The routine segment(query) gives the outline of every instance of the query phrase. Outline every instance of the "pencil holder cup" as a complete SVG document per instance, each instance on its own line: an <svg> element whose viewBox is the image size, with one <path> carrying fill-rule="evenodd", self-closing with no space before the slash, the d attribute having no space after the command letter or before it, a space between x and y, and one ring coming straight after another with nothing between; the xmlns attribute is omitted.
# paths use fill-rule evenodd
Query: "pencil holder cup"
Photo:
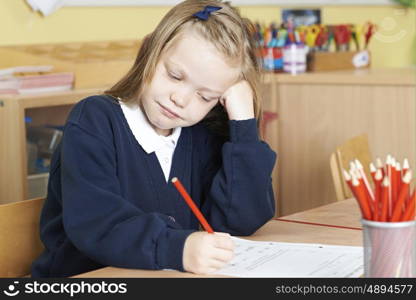
<svg viewBox="0 0 416 300"><path fill-rule="evenodd" d="M283 70L293 75L306 72L306 60L308 49L305 45L299 44L300 45L295 44L291 44L284 47L283 52Z"/></svg>
<svg viewBox="0 0 416 300"><path fill-rule="evenodd" d="M364 277L386 277L393 278L416 277L416 221L398 222L382 222L370 221L362 219L363 229L364 255Z"/></svg>

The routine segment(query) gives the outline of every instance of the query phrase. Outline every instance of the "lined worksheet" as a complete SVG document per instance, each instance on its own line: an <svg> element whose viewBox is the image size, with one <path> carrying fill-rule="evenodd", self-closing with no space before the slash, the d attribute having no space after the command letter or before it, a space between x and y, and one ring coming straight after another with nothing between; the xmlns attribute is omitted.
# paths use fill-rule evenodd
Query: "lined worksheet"
<svg viewBox="0 0 416 300"><path fill-rule="evenodd" d="M235 256L231 262L223 268L213 274L218 274L239 277L360 277L363 273L363 248L351 246L339 246L316 244L286 243L276 242L263 242L253 241L232 237L235 245Z"/></svg>

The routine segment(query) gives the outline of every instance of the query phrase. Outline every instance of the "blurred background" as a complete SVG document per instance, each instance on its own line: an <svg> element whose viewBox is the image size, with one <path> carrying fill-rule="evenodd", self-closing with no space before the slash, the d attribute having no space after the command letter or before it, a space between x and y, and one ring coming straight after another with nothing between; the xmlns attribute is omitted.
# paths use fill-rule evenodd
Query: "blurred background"
<svg viewBox="0 0 416 300"><path fill-rule="evenodd" d="M0 45L13 45L55 43L112 40L140 39L153 30L157 24L171 6L135 6L117 7L113 6L101 7L63 7L45 17L40 13L35 13L25 0L0 0L0 21L2 33L0 37ZM367 5L378 1L349 1L353 4L338 6L328 4L340 1L316 1L310 0L310 5L296 5L295 8L320 8L322 23L327 24L337 24L350 23L363 24L369 21L378 24L379 28L370 46L372 53L372 62L374 67L398 67L407 66L415 63L416 50L415 45L415 10L396 5L394 1L387 5ZM238 3L274 2L276 5L240 5L241 13L252 20L264 23L281 22L282 1L230 1ZM290 8L287 1L283 1L285 8ZM308 3L308 1L290 1L294 3L300 2ZM161 1L175 3L179 1ZM314 3L325 3L318 6ZM390 1L381 1L382 4ZM364 3L359 5L353 3Z"/></svg>
<svg viewBox="0 0 416 300"><path fill-rule="evenodd" d="M416 153L415 56L415 1L363 0L276 0L262 1L238 0L230 2L238 7L243 15L257 24L253 34L258 44L258 57L265 67L262 88L264 99L264 119L260 129L264 138L278 154L279 160L273 173L277 215L285 215L342 199L335 184L346 161L337 156L338 172L330 168L330 158L340 145L357 136L366 135L369 162L379 157L384 160L387 154L395 155L398 161L408 158L411 165L415 164ZM85 97L102 92L116 82L132 65L142 38L153 29L172 6L180 1L156 1L122 0L118 1L0 0L0 204L46 196L50 158L60 140L67 115L75 103ZM301 24L305 21L312 20L311 24Z"/></svg>

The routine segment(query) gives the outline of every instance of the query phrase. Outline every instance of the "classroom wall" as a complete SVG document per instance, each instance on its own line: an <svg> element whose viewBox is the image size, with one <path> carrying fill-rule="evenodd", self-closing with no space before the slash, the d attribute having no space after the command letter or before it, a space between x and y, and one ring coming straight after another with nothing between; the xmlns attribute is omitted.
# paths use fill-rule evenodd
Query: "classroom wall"
<svg viewBox="0 0 416 300"><path fill-rule="evenodd" d="M142 37L155 28L158 22L169 9L169 7L110 7L80 8L76 7L64 8L45 18L38 13L33 12L24 0L0 0L0 46L9 45L89 41L137 39ZM324 23L357 23L362 24L369 20L379 24L379 30L372 40L370 47L373 57L373 67L402 67L411 65L416 63L415 9L403 9L396 6L345 6L339 7L331 6L322 8L322 19ZM241 8L242 14L253 20L268 23L272 21L280 22L280 8L276 6L245 6Z"/></svg>

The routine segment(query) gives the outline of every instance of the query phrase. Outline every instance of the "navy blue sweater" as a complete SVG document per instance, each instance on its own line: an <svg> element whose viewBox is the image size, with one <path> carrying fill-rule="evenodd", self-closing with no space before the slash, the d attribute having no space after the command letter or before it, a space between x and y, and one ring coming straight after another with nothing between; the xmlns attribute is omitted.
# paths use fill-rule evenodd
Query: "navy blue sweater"
<svg viewBox="0 0 416 300"><path fill-rule="evenodd" d="M47 198L41 214L40 231L45 250L32 266L32 277L65 277L107 266L147 269L160 269L167 268L183 270L182 259L184 243L189 234L198 230L199 223L170 181L174 176L180 179L215 231L228 232L233 235L251 235L274 215L274 201L271 177L276 155L267 144L259 140L255 119L240 121L229 121L230 139L224 143L201 124L183 128L174 153L168 184L155 153L147 154L139 145L129 127L118 102L110 96L99 95L86 98L75 105L65 125L63 139L52 158Z"/></svg>

